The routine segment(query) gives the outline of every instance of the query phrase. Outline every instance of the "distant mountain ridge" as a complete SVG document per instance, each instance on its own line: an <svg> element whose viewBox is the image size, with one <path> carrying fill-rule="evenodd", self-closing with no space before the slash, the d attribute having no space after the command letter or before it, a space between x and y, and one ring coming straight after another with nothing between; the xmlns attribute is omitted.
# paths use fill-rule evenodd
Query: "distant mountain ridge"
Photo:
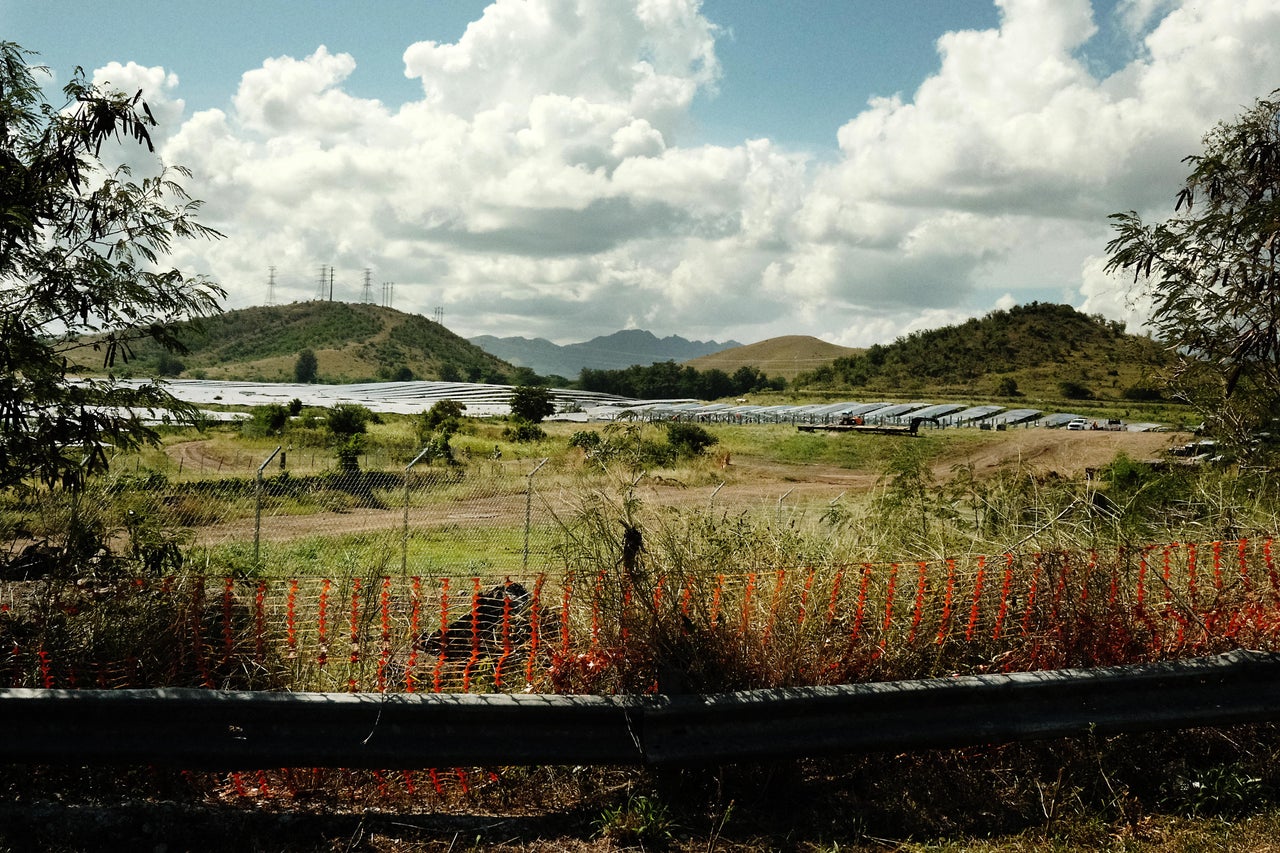
<svg viewBox="0 0 1280 853"><path fill-rule="evenodd" d="M516 366L529 368L541 375L556 375L576 380L583 368L602 370L618 370L637 365L648 365L665 361L682 362L741 346L738 342L692 341L673 335L662 339L645 330L624 330L605 336L599 336L585 342L562 345L540 338L480 336L470 338L469 342L496 357Z"/></svg>

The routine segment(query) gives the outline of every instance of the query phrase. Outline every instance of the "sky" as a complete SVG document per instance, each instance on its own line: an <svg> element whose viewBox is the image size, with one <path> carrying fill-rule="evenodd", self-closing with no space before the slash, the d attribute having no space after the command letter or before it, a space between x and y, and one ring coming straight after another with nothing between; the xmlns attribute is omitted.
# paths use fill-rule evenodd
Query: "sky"
<svg viewBox="0 0 1280 853"><path fill-rule="evenodd" d="M368 279L372 301L435 317L458 334L540 337L567 344L630 327L694 339L751 342L794 333L859 347L1035 300L1066 303L1141 328L1145 303L1104 270L1110 213L1137 209L1147 220L1165 220L1204 134L1280 86L1280 3L1270 0L796 0L786 3L701 0L386 0L377 4L118 0L110 5L70 0L0 0L0 37L38 52L54 94L78 65L100 85L143 94L160 123L154 135L162 163L190 168L187 190L205 203L200 220L227 235L221 241L178 244L170 263L225 287L227 309L268 303L271 272L277 303L317 298L321 266L333 268L335 298L360 302ZM119 150L138 177L159 167L137 150Z"/></svg>

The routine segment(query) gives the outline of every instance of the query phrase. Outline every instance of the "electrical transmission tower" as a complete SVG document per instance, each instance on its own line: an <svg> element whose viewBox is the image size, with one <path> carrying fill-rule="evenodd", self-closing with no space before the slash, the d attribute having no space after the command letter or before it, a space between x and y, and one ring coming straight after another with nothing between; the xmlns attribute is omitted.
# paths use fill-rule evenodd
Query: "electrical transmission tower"
<svg viewBox="0 0 1280 853"><path fill-rule="evenodd" d="M273 265L269 267L269 275L267 301L267 306L274 306L277 304L276 299L276 267Z"/></svg>
<svg viewBox="0 0 1280 853"><path fill-rule="evenodd" d="M319 281L317 294L317 298L320 302L325 300L327 287L326 286L328 275L328 267L323 264L320 268Z"/></svg>
<svg viewBox="0 0 1280 853"><path fill-rule="evenodd" d="M371 270L367 267L364 271L364 276L361 301L364 304L372 304Z"/></svg>

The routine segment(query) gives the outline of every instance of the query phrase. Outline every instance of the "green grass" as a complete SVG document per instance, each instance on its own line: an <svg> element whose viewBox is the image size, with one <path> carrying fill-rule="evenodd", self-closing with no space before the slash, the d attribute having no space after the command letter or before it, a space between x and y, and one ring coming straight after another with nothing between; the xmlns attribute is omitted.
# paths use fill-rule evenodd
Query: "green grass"
<svg viewBox="0 0 1280 853"><path fill-rule="evenodd" d="M905 448L909 448L923 460L929 462L957 455L972 447L1000 441L1004 435L970 429L926 430L914 438L882 435L846 435L799 432L792 424L727 426L712 425L708 428L720 441L712 448L711 454L729 452L734 459L759 459L769 462L793 465L828 465L875 474L882 472L891 460Z"/></svg>
<svg viewBox="0 0 1280 853"><path fill-rule="evenodd" d="M524 574L524 525L467 527L451 524L431 529L411 528L406 552L403 528L342 535L317 535L284 542L261 541L259 566L254 563L252 541L197 547L188 550L188 563L214 576L250 576L267 578L416 576L429 577L488 577ZM539 571L559 530L545 523L532 529L529 537L534 566Z"/></svg>

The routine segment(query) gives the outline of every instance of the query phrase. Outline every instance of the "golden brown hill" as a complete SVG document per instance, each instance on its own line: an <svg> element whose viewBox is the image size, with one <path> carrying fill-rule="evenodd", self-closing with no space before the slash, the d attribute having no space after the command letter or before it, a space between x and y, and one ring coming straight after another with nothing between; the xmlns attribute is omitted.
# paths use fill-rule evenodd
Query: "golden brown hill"
<svg viewBox="0 0 1280 853"><path fill-rule="evenodd" d="M842 357L848 357L861 354L862 350L839 346L811 336L791 335L773 338L756 343L733 348L685 362L699 371L718 369L730 374L742 366L753 366L770 376L780 376L790 380L802 371L811 371Z"/></svg>

